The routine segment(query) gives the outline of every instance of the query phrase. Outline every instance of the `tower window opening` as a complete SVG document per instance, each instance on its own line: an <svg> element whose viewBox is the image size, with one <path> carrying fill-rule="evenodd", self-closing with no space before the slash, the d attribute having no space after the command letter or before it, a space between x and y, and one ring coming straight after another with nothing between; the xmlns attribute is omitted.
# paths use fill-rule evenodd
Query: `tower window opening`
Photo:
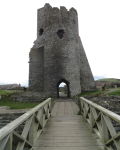
<svg viewBox="0 0 120 150"><path fill-rule="evenodd" d="M63 29L59 30L58 30L57 34L61 40L62 37L63 38L64 33L65 33Z"/></svg>
<svg viewBox="0 0 120 150"><path fill-rule="evenodd" d="M40 29L39 32L39 36L41 36L43 34L44 30L42 29Z"/></svg>

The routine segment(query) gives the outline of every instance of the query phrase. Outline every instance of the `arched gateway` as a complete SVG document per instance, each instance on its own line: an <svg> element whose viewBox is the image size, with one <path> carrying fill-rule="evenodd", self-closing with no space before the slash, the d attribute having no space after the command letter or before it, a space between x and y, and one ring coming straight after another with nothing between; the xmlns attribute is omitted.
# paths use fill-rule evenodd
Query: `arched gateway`
<svg viewBox="0 0 120 150"><path fill-rule="evenodd" d="M67 80L63 79L61 79L57 84L57 98L59 98L59 85L63 82L66 84L67 88L67 97L70 98L69 83Z"/></svg>
<svg viewBox="0 0 120 150"><path fill-rule="evenodd" d="M73 7L69 11L64 7L60 7L60 9L55 7L52 8L49 4L45 4L45 6L37 11L37 38L35 41L33 46L30 51L29 72L29 90L34 91L40 93L41 97L44 96L50 96L59 97L58 89L58 85L62 82L66 83L68 90L68 97L77 94L82 92L80 91L92 91L96 89L95 84L91 70L80 38L78 32L78 17L77 12Z"/></svg>

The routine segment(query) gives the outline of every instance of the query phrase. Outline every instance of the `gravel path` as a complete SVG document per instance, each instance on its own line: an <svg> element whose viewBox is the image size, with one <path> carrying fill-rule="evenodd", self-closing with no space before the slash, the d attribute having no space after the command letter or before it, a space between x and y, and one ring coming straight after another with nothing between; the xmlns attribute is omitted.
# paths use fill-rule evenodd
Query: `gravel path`
<svg viewBox="0 0 120 150"><path fill-rule="evenodd" d="M105 94L110 93L114 91L120 90L118 89L112 89L109 91L105 92Z"/></svg>

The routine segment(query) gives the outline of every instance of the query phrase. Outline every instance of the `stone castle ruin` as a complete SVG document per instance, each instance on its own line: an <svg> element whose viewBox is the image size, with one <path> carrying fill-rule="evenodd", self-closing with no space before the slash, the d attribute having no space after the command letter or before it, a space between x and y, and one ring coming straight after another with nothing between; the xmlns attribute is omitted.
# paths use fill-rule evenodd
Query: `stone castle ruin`
<svg viewBox="0 0 120 150"><path fill-rule="evenodd" d="M84 91L92 91L96 89L94 79L87 59L81 40L79 36L78 25L78 17L77 12L73 7L69 11L64 7L60 7L60 9L55 7L52 8L49 4L45 4L45 6L37 11L37 38L35 41L33 46L30 51L29 58L30 56L29 67L29 90L31 91L40 92L43 96L50 95L54 97L59 97L59 86L62 82L66 83L68 92L68 97L73 95L78 94Z"/></svg>

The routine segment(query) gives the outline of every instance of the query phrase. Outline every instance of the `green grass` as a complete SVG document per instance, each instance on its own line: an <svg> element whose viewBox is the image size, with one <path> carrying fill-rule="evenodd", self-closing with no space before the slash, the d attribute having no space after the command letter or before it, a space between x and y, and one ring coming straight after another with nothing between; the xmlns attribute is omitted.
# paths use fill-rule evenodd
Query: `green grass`
<svg viewBox="0 0 120 150"><path fill-rule="evenodd" d="M81 97L87 95L87 96L99 96L112 89L107 89L105 91L100 91L98 90L98 91L88 91L88 92L83 92L83 93L81 93L78 95L78 97ZM115 95L115 96L120 96L120 87L119 88L117 88L118 90L117 91L113 91L113 92L107 93L107 95ZM112 88L113 89L113 88Z"/></svg>
<svg viewBox="0 0 120 150"><path fill-rule="evenodd" d="M3 96L0 101L0 106L7 106L11 108L9 109L27 109L32 108L38 105L40 103L26 103L16 102L12 101L10 97L11 93L11 92L3 90L0 90L0 95L2 95Z"/></svg>
<svg viewBox="0 0 120 150"><path fill-rule="evenodd" d="M41 103L24 103L12 101L11 97L10 99L11 96L9 96L13 93L4 90L0 90L0 95L2 95L3 96L1 100L0 101L0 106L7 106L11 108L9 109L26 109L33 108L39 104ZM52 99L51 103L52 101L52 104L55 100L56 99ZM14 92L16 92L15 90Z"/></svg>
<svg viewBox="0 0 120 150"><path fill-rule="evenodd" d="M5 97L1 99L0 102L0 106L7 106L11 108L9 109L27 109L32 108L38 105L40 103L25 103L15 102L10 99L10 98Z"/></svg>
<svg viewBox="0 0 120 150"><path fill-rule="evenodd" d="M11 108L9 109L27 109L36 107L38 104L41 104L39 103L27 103L15 102L10 99L11 98L5 97L1 99L0 102L0 106L7 106ZM55 100L52 100L51 103L55 102Z"/></svg>
<svg viewBox="0 0 120 150"><path fill-rule="evenodd" d="M105 79L100 79L95 81L107 81L116 82L120 82L120 81L114 78L103 78Z"/></svg>
<svg viewBox="0 0 120 150"><path fill-rule="evenodd" d="M106 91L89 91L81 93L78 95L79 97L87 95L88 96L93 95L91 96L96 95L94 96L100 95Z"/></svg>
<svg viewBox="0 0 120 150"><path fill-rule="evenodd" d="M106 94L111 95L120 96L120 90L116 90L118 91L114 91Z"/></svg>
<svg viewBox="0 0 120 150"><path fill-rule="evenodd" d="M7 91L1 90L0 91L0 95L2 95L6 96L12 93Z"/></svg>

